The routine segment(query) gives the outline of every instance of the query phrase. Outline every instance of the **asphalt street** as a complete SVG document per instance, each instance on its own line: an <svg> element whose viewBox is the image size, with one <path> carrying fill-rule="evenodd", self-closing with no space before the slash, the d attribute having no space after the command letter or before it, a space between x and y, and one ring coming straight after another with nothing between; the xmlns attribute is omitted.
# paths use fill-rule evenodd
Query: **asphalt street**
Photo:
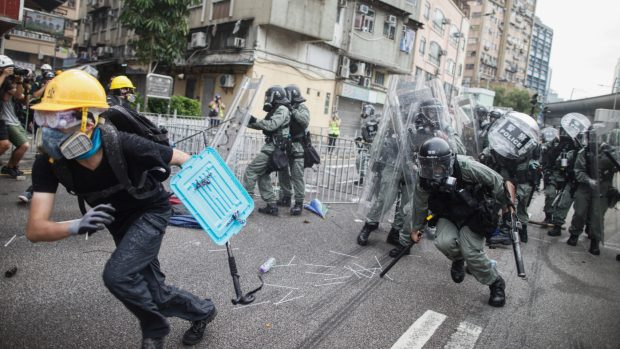
<svg viewBox="0 0 620 349"><path fill-rule="evenodd" d="M299 218L283 213L278 218L266 217L254 212L242 233L231 239L245 292L259 285L257 268L270 257L276 257L276 266L263 276L265 285L250 306L232 305L231 300L234 294L224 246L215 245L202 231L169 227L160 252L160 261L169 283L215 301L219 314L208 327L206 338L196 347L207 348L388 348L392 347L461 348L620 348L620 264L614 257L620 252L619 215L617 209L607 213L607 242L598 258L587 253L588 240L583 235L577 247L568 247L566 230L560 238L550 238L542 228L530 225L530 241L523 246L527 280L517 278L512 249L502 248L487 250L507 282L507 305L498 309L487 306L489 291L469 274L461 285L452 283L449 273L450 263L427 239L419 244L382 279L377 275L389 262L389 246L384 241L390 225L382 224L381 231L371 234L369 246L359 247L354 241L362 225L353 205L331 205L325 220L307 211ZM0 348L137 348L141 340L137 321L104 287L101 276L104 264L115 247L107 231L100 232L85 240L84 236L53 243L31 243L23 237L29 206L17 203L17 197L30 183L0 177L2 224L0 228L0 267L2 272L17 266L17 273L9 278L0 275ZM58 221L80 217L76 200L60 188L53 217ZM172 329L166 343L169 348L181 347L181 336L190 323L179 319L170 319ZM542 219L542 196L537 194L530 209L533 219Z"/></svg>

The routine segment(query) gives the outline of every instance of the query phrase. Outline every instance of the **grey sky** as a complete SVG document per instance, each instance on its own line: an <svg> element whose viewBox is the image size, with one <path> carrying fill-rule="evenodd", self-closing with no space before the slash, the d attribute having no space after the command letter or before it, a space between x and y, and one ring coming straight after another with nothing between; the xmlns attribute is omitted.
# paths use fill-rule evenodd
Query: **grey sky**
<svg viewBox="0 0 620 349"><path fill-rule="evenodd" d="M568 99L573 91L573 99L583 98L603 94L610 94L614 68L620 56L620 0L590 0L586 1L566 0L537 0L536 14L543 22L554 30L554 34L550 61L552 70L551 88L558 93L560 97ZM609 85L603 88L598 84Z"/></svg>

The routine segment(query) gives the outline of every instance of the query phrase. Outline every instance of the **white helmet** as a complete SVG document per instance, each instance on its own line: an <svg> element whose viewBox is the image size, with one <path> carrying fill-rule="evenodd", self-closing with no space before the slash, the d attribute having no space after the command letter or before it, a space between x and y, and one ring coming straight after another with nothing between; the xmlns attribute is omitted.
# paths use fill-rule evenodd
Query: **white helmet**
<svg viewBox="0 0 620 349"><path fill-rule="evenodd" d="M41 66L41 70L45 71L46 70L47 70L51 71L52 69L52 67L48 64L44 64Z"/></svg>
<svg viewBox="0 0 620 349"><path fill-rule="evenodd" d="M10 67L14 66L14 63L8 56L4 55L0 55L0 68L3 68Z"/></svg>

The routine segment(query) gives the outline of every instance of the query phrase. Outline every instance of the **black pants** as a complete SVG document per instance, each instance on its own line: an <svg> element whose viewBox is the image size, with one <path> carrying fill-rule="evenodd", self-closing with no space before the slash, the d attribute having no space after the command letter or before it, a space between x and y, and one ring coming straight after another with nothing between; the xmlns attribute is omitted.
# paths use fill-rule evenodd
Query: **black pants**
<svg viewBox="0 0 620 349"><path fill-rule="evenodd" d="M333 152L333 148L335 147L336 141L338 137L338 135L329 134L328 137L328 152L331 153Z"/></svg>
<svg viewBox="0 0 620 349"><path fill-rule="evenodd" d="M115 237L116 249L106 264L103 273L103 280L105 285L114 296L118 299L138 318L142 331L143 338L165 337L170 331L166 317L174 316L191 321L205 319L215 308L210 299L201 299L186 291L165 284L165 275L161 272L159 262L157 258L165 230L171 214L171 208L150 210L138 217L129 227L124 235L119 238Z"/></svg>

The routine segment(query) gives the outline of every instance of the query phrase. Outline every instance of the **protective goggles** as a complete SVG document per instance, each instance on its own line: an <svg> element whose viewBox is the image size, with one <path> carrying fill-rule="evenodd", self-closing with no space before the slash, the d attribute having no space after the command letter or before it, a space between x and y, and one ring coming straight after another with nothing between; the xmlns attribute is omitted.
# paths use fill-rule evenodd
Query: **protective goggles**
<svg viewBox="0 0 620 349"><path fill-rule="evenodd" d="M81 124L81 112L77 110L51 111L47 111L35 110L34 115L34 119L37 125L43 127L56 128L60 128L64 129L72 127Z"/></svg>
<svg viewBox="0 0 620 349"><path fill-rule="evenodd" d="M454 162L454 158L451 154L439 157L418 157L418 161L419 171L420 177L432 180L436 180L446 178L452 174L452 170Z"/></svg>

